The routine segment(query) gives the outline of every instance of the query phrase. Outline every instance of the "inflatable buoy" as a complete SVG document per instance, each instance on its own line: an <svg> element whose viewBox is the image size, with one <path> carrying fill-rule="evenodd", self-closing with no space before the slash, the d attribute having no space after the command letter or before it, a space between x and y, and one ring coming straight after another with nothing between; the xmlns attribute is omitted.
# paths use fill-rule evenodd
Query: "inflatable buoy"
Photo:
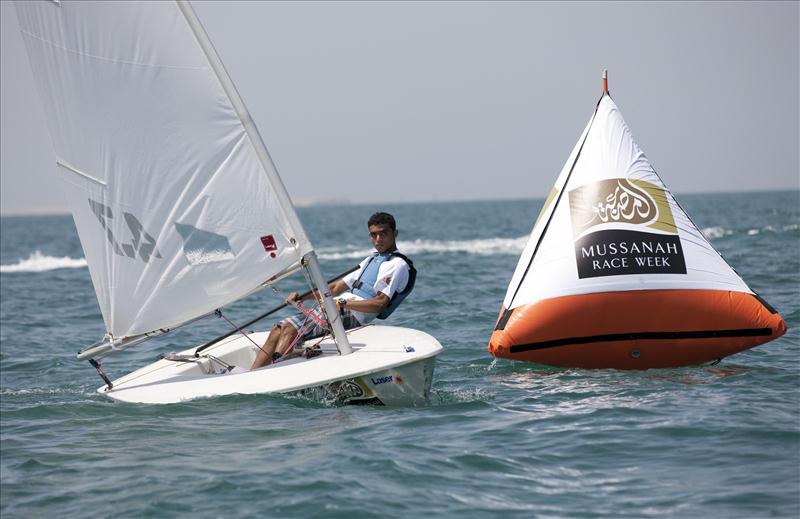
<svg viewBox="0 0 800 519"><path fill-rule="evenodd" d="M787 330L780 315L747 286L690 220L637 145L616 104L606 90L604 74L604 91L595 111L560 174L539 215L512 278L490 341L489 350L492 356L564 367L641 369L695 365L719 359L779 337Z"/></svg>

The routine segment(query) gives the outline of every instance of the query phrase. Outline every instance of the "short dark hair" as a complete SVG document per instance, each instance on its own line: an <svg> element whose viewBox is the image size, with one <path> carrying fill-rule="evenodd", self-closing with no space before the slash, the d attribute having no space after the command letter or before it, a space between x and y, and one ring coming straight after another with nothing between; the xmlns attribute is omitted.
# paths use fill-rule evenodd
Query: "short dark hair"
<svg viewBox="0 0 800 519"><path fill-rule="evenodd" d="M391 214L384 212L376 212L369 218L367 226L380 225L388 225L392 230L396 230L396 223L394 218Z"/></svg>

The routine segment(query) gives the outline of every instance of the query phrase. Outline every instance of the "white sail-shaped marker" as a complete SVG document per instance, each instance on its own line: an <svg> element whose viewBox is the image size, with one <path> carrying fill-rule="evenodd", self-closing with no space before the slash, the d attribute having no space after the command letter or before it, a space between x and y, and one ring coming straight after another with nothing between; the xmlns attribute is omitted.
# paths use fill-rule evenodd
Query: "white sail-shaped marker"
<svg viewBox="0 0 800 519"><path fill-rule="evenodd" d="M635 141L612 97L606 91L566 163L542 209L511 280L488 349L494 356L571 367L638 369L696 364L724 357L783 335L787 327L779 315L753 292L704 237L675 200Z"/></svg>

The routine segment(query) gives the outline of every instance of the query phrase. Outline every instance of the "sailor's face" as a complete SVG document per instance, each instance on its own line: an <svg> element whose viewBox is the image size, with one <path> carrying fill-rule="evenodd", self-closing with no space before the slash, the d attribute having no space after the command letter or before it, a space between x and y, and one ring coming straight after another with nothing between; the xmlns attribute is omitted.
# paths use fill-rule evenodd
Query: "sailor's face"
<svg viewBox="0 0 800 519"><path fill-rule="evenodd" d="M377 252L382 254L388 251L393 251L396 247L395 241L397 234L397 230L392 230L389 225L383 224L378 225L372 225L368 227L370 238L374 247Z"/></svg>

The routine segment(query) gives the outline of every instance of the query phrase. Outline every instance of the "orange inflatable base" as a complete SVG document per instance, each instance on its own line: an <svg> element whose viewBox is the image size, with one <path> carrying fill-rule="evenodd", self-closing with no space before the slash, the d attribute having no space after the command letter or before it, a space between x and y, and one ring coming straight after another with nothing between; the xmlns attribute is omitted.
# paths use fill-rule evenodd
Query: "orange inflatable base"
<svg viewBox="0 0 800 519"><path fill-rule="evenodd" d="M644 290L587 294L548 299L515 308L509 313L503 307L489 345L489 352L495 357L532 362L561 367L632 369L666 368L701 364L719 359L772 340L784 334L787 326L782 318L756 295L738 292L711 290Z"/></svg>

